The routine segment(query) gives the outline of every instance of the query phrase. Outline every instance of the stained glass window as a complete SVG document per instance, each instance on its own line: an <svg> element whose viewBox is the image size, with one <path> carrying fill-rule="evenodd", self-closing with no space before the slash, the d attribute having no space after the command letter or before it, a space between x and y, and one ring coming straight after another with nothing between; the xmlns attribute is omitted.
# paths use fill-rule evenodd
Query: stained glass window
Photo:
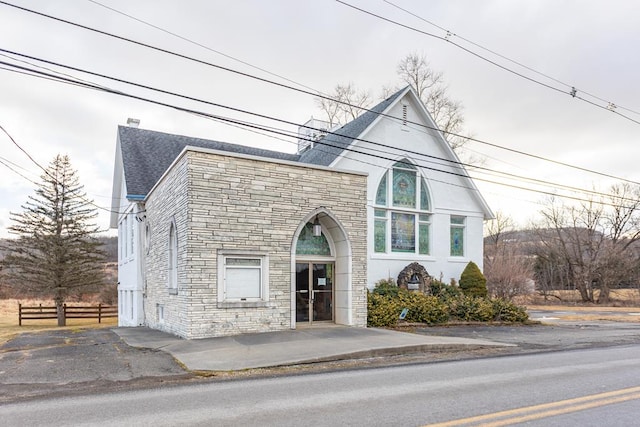
<svg viewBox="0 0 640 427"><path fill-rule="evenodd" d="M376 191L374 221L374 251L378 253L395 252L417 253L423 255L430 255L430 229L431 225L430 216L424 213L431 211L431 204L427 185L415 166L405 159L395 163L383 176Z"/></svg>
<svg viewBox="0 0 640 427"><path fill-rule="evenodd" d="M392 252L415 252L415 215L402 213L392 212L391 216L392 228L391 248Z"/></svg>
<svg viewBox="0 0 640 427"><path fill-rule="evenodd" d="M450 239L450 252L451 256L464 256L464 241L465 221L465 217L451 216Z"/></svg>
<svg viewBox="0 0 640 427"><path fill-rule="evenodd" d="M419 254L426 255L430 254L430 215L421 214L419 217Z"/></svg>
<svg viewBox="0 0 640 427"><path fill-rule="evenodd" d="M394 168L393 173L393 206L397 207L416 208L416 175L415 171L408 171Z"/></svg>
<svg viewBox="0 0 640 427"><path fill-rule="evenodd" d="M426 186L426 185L423 179L421 184L420 205L420 209L425 211L429 211L430 209L430 203Z"/></svg>
<svg viewBox="0 0 640 427"><path fill-rule="evenodd" d="M385 173L378 187L376 197L376 204L379 205L386 205L387 197L387 190L388 172L385 172Z"/></svg>
<svg viewBox="0 0 640 427"><path fill-rule="evenodd" d="M382 253L386 252L386 248L387 234L387 214L386 210L380 209L375 209L374 234L374 251L378 253Z"/></svg>
<svg viewBox="0 0 640 427"><path fill-rule="evenodd" d="M329 244L323 232L320 236L313 236L313 226L311 223L307 223L301 232L296 247L296 254L301 255L323 255L330 256L331 252Z"/></svg>
<svg viewBox="0 0 640 427"><path fill-rule="evenodd" d="M378 253L382 253L386 252L386 219L376 219L374 223L374 251Z"/></svg>

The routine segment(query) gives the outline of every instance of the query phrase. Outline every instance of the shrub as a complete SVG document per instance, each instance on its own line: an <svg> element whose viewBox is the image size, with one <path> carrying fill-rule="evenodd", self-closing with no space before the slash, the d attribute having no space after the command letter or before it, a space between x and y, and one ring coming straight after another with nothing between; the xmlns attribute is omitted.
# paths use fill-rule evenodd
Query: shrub
<svg viewBox="0 0 640 427"><path fill-rule="evenodd" d="M459 283L460 283L460 288L464 295L469 296L482 297L486 297L488 293L486 285L486 279L476 264L471 261L467 265L462 273Z"/></svg>
<svg viewBox="0 0 640 427"><path fill-rule="evenodd" d="M372 292L379 295L383 295L393 297L397 297L399 293L400 289L393 278L387 279L382 279L375 283L375 286Z"/></svg>
<svg viewBox="0 0 640 427"><path fill-rule="evenodd" d="M431 294L441 300L446 302L450 299L458 297L460 294L460 288L454 285L449 285L439 280L433 279L431 283Z"/></svg>
<svg viewBox="0 0 640 427"><path fill-rule="evenodd" d="M368 325L375 327L393 326L397 324L402 310L406 308L408 311L405 321L412 322L430 324L437 324L446 323L449 318L449 309L447 305L436 297L412 292L399 288L388 294L383 294L379 288L385 289L385 286L379 287L377 285L373 292L368 294Z"/></svg>
<svg viewBox="0 0 640 427"><path fill-rule="evenodd" d="M451 314L457 319L465 321L475 321L486 322L494 319L494 310L492 302L485 298L463 295L451 301Z"/></svg>
<svg viewBox="0 0 640 427"><path fill-rule="evenodd" d="M428 295L408 291L397 287L394 280L390 279L377 282L373 291L368 294L368 325L374 327L385 327L397 325L402 310L406 308L408 312L405 321L432 325L446 323L451 317L464 321L490 322L488 321L523 322L528 321L528 315L524 309L506 300L500 299L492 300L483 297L463 295L457 286L446 285L440 281L432 281L432 293L438 292L438 295Z"/></svg>
<svg viewBox="0 0 640 427"><path fill-rule="evenodd" d="M527 314L524 308L516 305L509 301L502 299L494 299L492 301L494 313L494 320L498 321L511 322L525 322L529 319Z"/></svg>
<svg viewBox="0 0 640 427"><path fill-rule="evenodd" d="M401 294L401 299L402 308L408 308L408 313L405 320L412 322L423 323L432 325L446 323L449 318L449 310L448 306L436 297L417 293L411 293L408 292Z"/></svg>
<svg viewBox="0 0 640 427"><path fill-rule="evenodd" d="M377 327L392 326L397 324L402 308L399 299L384 295L381 295L371 291L368 295L367 305L368 309L367 320L368 326Z"/></svg>

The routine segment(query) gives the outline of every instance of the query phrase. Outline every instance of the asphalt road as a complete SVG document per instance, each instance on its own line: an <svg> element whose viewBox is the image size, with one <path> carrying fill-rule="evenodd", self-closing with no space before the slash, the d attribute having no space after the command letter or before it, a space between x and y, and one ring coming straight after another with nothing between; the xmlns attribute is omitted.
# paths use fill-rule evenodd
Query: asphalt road
<svg viewBox="0 0 640 427"><path fill-rule="evenodd" d="M205 425L228 426L249 425L272 426L418 426L457 420L453 425L512 425L520 423L535 426L604 426L636 426L640 406L640 344L603 348L511 356L361 370L341 371L318 374L210 383L186 387L178 387L9 404L0 407L0 418L5 425Z"/></svg>
<svg viewBox="0 0 640 427"><path fill-rule="evenodd" d="M80 331L54 331L45 333L25 334L0 346L0 403L16 402L27 399L70 396L126 390L157 388L188 383L215 382L230 376L206 378L187 372L168 354L161 351L132 348L123 343L116 334L105 328ZM547 325L517 326L493 326L477 325L419 328L413 332L436 335L476 338L513 344L517 347L468 351L456 351L422 354L406 354L398 356L329 363L294 368L240 372L230 377L286 375L324 371L409 364L429 363L437 361L471 359L501 355L549 352L640 344L640 323L606 322L571 322L555 321ZM539 317L551 317L542 312Z"/></svg>
<svg viewBox="0 0 640 427"><path fill-rule="evenodd" d="M414 332L434 335L484 339L503 343L516 344L516 348L501 349L502 355L506 352L517 353L545 352L589 348L636 344L640 344L640 323L630 323L606 321L559 321L541 325L525 326L490 326L481 324L457 326L418 328Z"/></svg>

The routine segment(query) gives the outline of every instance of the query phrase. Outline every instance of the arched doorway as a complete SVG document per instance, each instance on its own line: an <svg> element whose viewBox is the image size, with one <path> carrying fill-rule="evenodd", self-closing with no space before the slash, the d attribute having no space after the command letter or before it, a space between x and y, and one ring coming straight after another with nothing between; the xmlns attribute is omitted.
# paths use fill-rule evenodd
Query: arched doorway
<svg viewBox="0 0 640 427"><path fill-rule="evenodd" d="M324 209L318 209L309 214L299 225L293 240L292 251L291 323L292 328L311 325L315 323L334 323L348 325L352 324L351 248L343 227L330 212ZM320 234L314 234L314 223L320 226Z"/></svg>

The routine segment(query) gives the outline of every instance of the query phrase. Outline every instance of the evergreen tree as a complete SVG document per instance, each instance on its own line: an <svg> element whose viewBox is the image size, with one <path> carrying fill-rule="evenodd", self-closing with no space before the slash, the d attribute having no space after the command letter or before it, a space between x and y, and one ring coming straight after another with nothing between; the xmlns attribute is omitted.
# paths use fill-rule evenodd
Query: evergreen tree
<svg viewBox="0 0 640 427"><path fill-rule="evenodd" d="M463 271L460 278L459 285L464 295L470 296L485 297L488 295L486 284L486 278L475 263L471 261L467 265Z"/></svg>
<svg viewBox="0 0 640 427"><path fill-rule="evenodd" d="M11 213L11 218L14 224L9 227L10 233L16 235L18 239L10 239L5 246L8 251L3 262L10 276L26 290L37 293L45 297L53 297L58 310L58 326L65 326L63 307L68 295L80 288L104 285L104 274L103 270L104 254L100 248L101 244L95 236L100 231L93 221L98 215L92 201L88 200L76 172L71 166L68 156L57 155L42 175L34 196L29 196L29 200L22 206L23 213Z"/></svg>

